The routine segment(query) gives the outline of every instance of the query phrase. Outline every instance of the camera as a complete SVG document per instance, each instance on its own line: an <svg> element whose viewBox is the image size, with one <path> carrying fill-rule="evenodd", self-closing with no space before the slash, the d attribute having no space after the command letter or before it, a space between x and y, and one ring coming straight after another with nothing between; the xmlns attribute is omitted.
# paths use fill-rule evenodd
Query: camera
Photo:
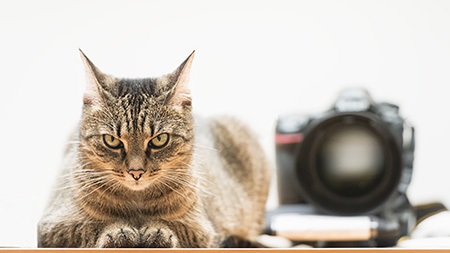
<svg viewBox="0 0 450 253"><path fill-rule="evenodd" d="M275 139L279 208L268 215L268 226L272 232L296 241L309 241L320 242L322 246L393 246L402 236L407 236L414 226L416 219L414 211L407 198L406 191L411 180L414 156L414 128L399 113L399 107L390 103L375 103L365 89L352 88L342 91L331 109L325 112L313 115L294 114L281 117L277 120Z"/></svg>

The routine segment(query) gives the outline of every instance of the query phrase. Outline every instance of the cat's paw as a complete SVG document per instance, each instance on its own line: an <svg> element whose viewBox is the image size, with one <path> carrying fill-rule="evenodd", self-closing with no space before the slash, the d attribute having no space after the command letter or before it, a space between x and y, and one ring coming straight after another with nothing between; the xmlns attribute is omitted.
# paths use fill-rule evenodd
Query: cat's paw
<svg viewBox="0 0 450 253"><path fill-rule="evenodd" d="M167 228L158 228L144 227L146 228L142 228L140 233L142 246L147 248L173 248L177 247L178 243L176 236L174 235L173 231Z"/></svg>
<svg viewBox="0 0 450 253"><path fill-rule="evenodd" d="M113 226L108 228L107 228L99 238L97 244L98 247L103 248L129 248L138 247L140 243L140 236L139 232L135 229L130 227L123 226L121 227Z"/></svg>

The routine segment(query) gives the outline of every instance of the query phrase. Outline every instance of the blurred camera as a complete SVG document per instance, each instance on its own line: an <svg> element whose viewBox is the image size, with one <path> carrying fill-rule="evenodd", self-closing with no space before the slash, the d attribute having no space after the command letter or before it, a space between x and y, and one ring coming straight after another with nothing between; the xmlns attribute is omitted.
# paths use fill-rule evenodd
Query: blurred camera
<svg viewBox="0 0 450 253"><path fill-rule="evenodd" d="M348 89L341 92L331 110L315 115L291 115L280 117L277 122L275 139L278 186L279 208L270 213L268 223L272 232L296 241L306 241L321 242L321 246L394 246L400 238L409 234L415 223L415 214L405 194L411 179L414 155L414 128L400 116L398 106L388 103L375 103L365 89Z"/></svg>

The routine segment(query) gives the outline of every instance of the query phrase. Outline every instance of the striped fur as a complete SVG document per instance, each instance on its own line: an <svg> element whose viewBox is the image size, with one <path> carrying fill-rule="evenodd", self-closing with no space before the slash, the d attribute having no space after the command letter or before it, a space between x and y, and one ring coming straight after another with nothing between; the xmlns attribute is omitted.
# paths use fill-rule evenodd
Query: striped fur
<svg viewBox="0 0 450 253"><path fill-rule="evenodd" d="M270 172L262 150L250 131L236 120L225 117L205 119L194 118L188 84L193 54L172 73L158 78L136 79L121 79L102 73L82 54L87 74L87 84L80 124L69 145L57 185L47 209L38 226L38 247L180 247L184 248L256 245L252 243L263 227L265 202L267 197ZM169 134L169 142L165 147L158 149L150 145L150 141L161 133ZM121 141L121 148L113 149L104 143L103 135L109 135ZM132 178L132 170L144 172L139 179Z"/></svg>

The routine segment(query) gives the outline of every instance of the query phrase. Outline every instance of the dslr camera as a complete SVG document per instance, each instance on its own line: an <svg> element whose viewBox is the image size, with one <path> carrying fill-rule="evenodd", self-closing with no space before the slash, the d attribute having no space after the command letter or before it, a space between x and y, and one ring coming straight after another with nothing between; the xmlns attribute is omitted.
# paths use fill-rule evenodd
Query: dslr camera
<svg viewBox="0 0 450 253"><path fill-rule="evenodd" d="M271 232L295 241L315 243L318 247L339 246L393 246L402 236L407 236L414 226L416 219L414 211L407 198L406 191L411 179L414 154L414 128L400 116L398 106L388 103L375 103L365 89L347 89L342 91L331 109L323 113L312 115L303 115L297 114L280 117L277 122L275 138L279 207L268 214L268 225Z"/></svg>

